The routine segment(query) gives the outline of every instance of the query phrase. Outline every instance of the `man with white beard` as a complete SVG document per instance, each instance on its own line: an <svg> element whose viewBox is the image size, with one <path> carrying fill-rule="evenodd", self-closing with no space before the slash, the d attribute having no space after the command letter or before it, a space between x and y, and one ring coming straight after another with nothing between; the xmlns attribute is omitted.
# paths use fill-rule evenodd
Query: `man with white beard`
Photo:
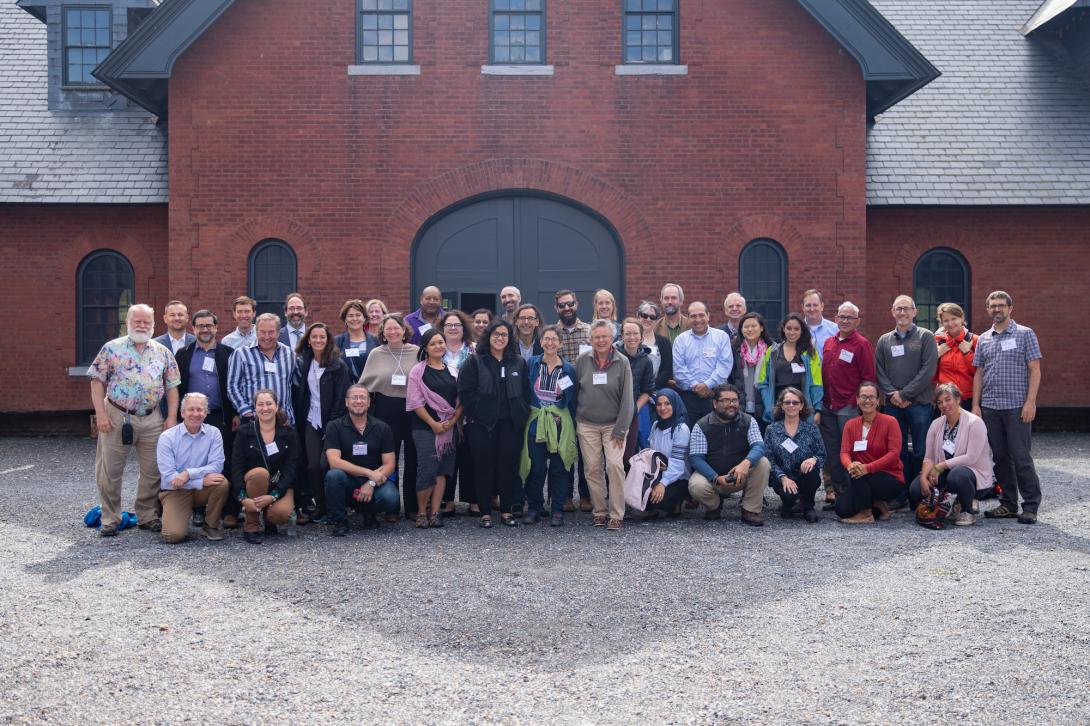
<svg viewBox="0 0 1090 726"><path fill-rule="evenodd" d="M101 504L101 537L116 536L121 516L122 475L131 445L136 451L140 471L135 507L140 529L160 531L159 506L159 474L157 460L157 444L160 433L177 424L179 372L174 356L168 348L154 341L154 309L147 305L137 304L129 308L126 319L128 335L106 342L87 371L98 431L96 454L96 478ZM158 405L165 396L167 416L165 422Z"/></svg>

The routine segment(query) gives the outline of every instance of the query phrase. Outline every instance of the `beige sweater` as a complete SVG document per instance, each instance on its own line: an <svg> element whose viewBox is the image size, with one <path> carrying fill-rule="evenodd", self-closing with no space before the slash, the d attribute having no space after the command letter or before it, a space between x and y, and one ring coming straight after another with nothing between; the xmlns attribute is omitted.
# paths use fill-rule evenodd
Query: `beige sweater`
<svg viewBox="0 0 1090 726"><path fill-rule="evenodd" d="M369 354L363 371L358 382L366 386L370 394L378 393L390 397L405 398L407 394L407 384L409 373L417 361L419 346L412 344L403 344L399 351L393 352L388 345L383 344ZM404 375L403 385L394 385L391 378L395 375Z"/></svg>

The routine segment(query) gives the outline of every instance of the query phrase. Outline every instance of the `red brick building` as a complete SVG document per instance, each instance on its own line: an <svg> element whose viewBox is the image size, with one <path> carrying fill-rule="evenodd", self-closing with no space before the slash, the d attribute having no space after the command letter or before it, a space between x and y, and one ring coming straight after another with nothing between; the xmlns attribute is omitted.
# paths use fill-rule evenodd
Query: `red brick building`
<svg viewBox="0 0 1090 726"><path fill-rule="evenodd" d="M229 300L248 291L271 307L290 288L305 292L312 320L333 321L343 299L380 297L395 309L412 310L418 288L437 281L453 304L478 308L507 283L520 285L525 299L550 306L552 290L611 288L626 311L671 280L718 312L725 293L737 289L771 318L798 308L802 290L817 286L834 305L848 298L864 309L864 332L875 338L892 325L887 309L895 293L915 293L924 325L937 303L950 299L968 307L974 331L988 326L978 311L988 290L1003 287L1016 298L1015 318L1037 329L1047 359L1041 406L1086 407L1090 396L1074 384L1075 291L1087 288L1075 271L1090 260L1090 21L1076 4L1035 16L1039 0L1005 0L959 11L925 0L681 0L428 2L424 0L278 0L113 0L74 9L59 0L3 0L0 31L21 62L0 72L0 94L16 88L25 110L0 109L0 138L18 141L14 160L0 155L0 232L7 254L0 294L15 319L16 353L0 362L5 413L83 412L89 408L86 382L77 376L127 303L180 298L221 313L221 333L230 332ZM132 282L102 305L94 290L123 287Z"/></svg>

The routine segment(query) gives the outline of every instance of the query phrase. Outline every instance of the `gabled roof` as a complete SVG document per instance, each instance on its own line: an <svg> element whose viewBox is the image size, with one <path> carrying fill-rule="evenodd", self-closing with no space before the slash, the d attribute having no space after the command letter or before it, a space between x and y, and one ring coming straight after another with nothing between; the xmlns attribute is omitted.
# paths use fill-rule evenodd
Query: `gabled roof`
<svg viewBox="0 0 1090 726"><path fill-rule="evenodd" d="M103 82L160 116L166 115L168 106L166 86L177 58L224 12L233 4L233 0L166 0L138 29L116 48L93 74ZM867 87L867 112L872 116L888 108L938 76L938 70L865 0L797 0L860 64Z"/></svg>
<svg viewBox="0 0 1090 726"><path fill-rule="evenodd" d="M47 26L9 0L0 0L0 179L0 203L165 203L167 199L167 152L165 135L153 116L138 108L110 112L52 111L48 108Z"/></svg>
<svg viewBox="0 0 1090 726"><path fill-rule="evenodd" d="M869 131L867 151L868 205L1005 205L1090 204L1090 94L1077 74L1057 59L1053 46L1035 37L1025 38L1019 30L1039 6L1040 0L975 0L966 3L943 0L873 0L875 6L941 69L943 76L881 115Z"/></svg>
<svg viewBox="0 0 1090 726"><path fill-rule="evenodd" d="M1090 0L1046 0L1021 29L1021 33L1028 36L1068 10L1080 7L1090 7Z"/></svg>

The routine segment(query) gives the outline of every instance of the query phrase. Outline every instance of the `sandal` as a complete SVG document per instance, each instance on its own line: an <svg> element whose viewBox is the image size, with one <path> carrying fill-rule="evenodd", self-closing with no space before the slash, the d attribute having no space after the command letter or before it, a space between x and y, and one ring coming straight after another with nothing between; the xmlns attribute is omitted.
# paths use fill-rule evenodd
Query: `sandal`
<svg viewBox="0 0 1090 726"><path fill-rule="evenodd" d="M418 513L415 519L415 524L416 528L429 528L429 518L427 514L423 513Z"/></svg>
<svg viewBox="0 0 1090 726"><path fill-rule="evenodd" d="M436 528L440 528L444 526L444 524L440 515L438 512L429 515L427 521L429 527Z"/></svg>
<svg viewBox="0 0 1090 726"><path fill-rule="evenodd" d="M511 527L515 527L518 525L518 521L513 514L501 514L501 522L506 526Z"/></svg>
<svg viewBox="0 0 1090 726"><path fill-rule="evenodd" d="M492 519L490 515L485 515L480 517L479 524L479 528L490 528L493 526Z"/></svg>

